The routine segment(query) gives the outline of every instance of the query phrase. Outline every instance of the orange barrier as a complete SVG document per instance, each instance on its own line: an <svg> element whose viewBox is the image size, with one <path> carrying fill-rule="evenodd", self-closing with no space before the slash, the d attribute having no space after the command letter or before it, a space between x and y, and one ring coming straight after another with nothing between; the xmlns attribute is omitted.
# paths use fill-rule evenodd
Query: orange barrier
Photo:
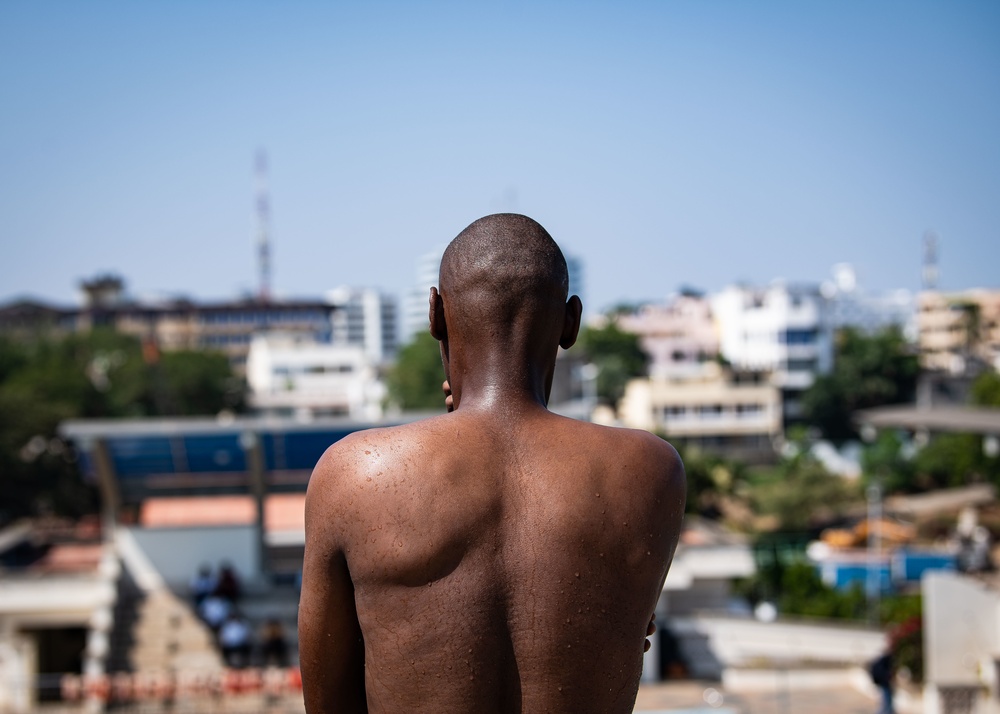
<svg viewBox="0 0 1000 714"><path fill-rule="evenodd" d="M108 675L84 675L66 674L60 680L60 693L63 701L78 702L86 699L118 703L141 702L165 702L180 698L239 696L263 694L272 699L300 693L302 689L301 671L296 667L283 669L271 668L226 669L216 672L186 671L176 672L119 672Z"/></svg>

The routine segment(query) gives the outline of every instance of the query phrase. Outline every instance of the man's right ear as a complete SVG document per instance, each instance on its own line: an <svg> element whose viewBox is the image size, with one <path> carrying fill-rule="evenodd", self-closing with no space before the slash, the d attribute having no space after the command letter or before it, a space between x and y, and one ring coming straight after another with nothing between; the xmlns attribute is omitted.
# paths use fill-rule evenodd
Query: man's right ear
<svg viewBox="0 0 1000 714"><path fill-rule="evenodd" d="M568 349L575 344L581 324L582 306L582 302L578 296L574 295L566 303L563 329L560 338L559 345L564 349Z"/></svg>
<svg viewBox="0 0 1000 714"><path fill-rule="evenodd" d="M436 287L431 287L429 299L429 317L430 333L437 341L443 341L447 336L447 332L442 299Z"/></svg>

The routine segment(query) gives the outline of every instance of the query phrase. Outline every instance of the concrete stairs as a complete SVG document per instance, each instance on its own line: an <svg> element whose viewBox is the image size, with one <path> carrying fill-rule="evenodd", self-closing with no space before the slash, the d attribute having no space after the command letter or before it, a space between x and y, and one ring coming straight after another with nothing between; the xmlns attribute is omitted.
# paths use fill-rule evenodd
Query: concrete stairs
<svg viewBox="0 0 1000 714"><path fill-rule="evenodd" d="M139 605L133 632L134 643L129 659L133 671L197 671L203 673L222 670L223 665L211 632L192 611L189 606L167 589L150 592Z"/></svg>
<svg viewBox="0 0 1000 714"><path fill-rule="evenodd" d="M124 597L116 616L116 630L115 641L118 651L112 650L117 671L147 672L196 671L205 674L222 670L223 663L214 641L214 636L183 599L171 592L128 533L120 529L116 534L118 550L124 566L120 592Z"/></svg>

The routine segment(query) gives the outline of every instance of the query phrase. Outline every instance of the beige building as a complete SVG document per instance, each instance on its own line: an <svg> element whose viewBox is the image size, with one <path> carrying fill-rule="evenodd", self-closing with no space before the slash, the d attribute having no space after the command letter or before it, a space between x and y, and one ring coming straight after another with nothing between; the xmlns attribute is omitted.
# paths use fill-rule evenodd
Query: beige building
<svg viewBox="0 0 1000 714"><path fill-rule="evenodd" d="M990 365L995 369L1000 369L1000 290L974 289L961 292L949 293L926 291L919 295L918 337L922 366L927 369L946 371L955 374L965 373L970 358L980 360Z"/></svg>
<svg viewBox="0 0 1000 714"><path fill-rule="evenodd" d="M653 379L637 379L630 381L619 407L620 419L627 426L663 433L672 440L706 449L748 457L773 453L773 440L782 432L781 391L762 375L736 376L715 363L706 363L698 376L681 380Z"/></svg>

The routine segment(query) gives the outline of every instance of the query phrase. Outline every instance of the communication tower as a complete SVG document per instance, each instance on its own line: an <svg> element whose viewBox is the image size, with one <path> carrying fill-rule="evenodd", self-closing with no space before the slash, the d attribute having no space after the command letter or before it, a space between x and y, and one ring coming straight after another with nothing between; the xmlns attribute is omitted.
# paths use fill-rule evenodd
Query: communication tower
<svg viewBox="0 0 1000 714"><path fill-rule="evenodd" d="M257 152L256 161L256 176L257 186L256 207L258 228L257 243L259 279L258 299L262 302L269 302L271 294L271 263L269 233L269 201L267 181L267 155L262 149Z"/></svg>
<svg viewBox="0 0 1000 714"><path fill-rule="evenodd" d="M938 236L936 232L932 231L926 231L923 238L923 257L922 286L924 290L931 291L937 289L938 275Z"/></svg>

